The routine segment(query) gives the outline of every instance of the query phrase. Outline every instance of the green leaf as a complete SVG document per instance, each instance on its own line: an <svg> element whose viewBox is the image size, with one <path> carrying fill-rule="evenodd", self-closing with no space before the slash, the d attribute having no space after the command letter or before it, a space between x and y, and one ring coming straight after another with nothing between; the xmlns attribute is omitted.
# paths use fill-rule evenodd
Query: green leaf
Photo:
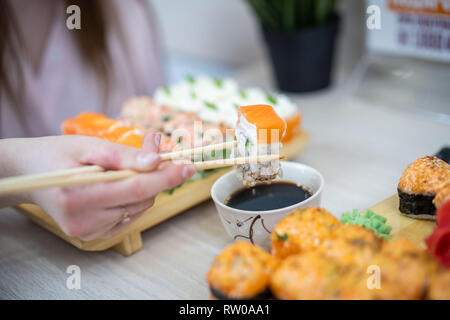
<svg viewBox="0 0 450 320"><path fill-rule="evenodd" d="M316 0L315 16L315 20L317 24L324 24L328 15L328 10L327 8L330 2L329 0Z"/></svg>
<svg viewBox="0 0 450 320"><path fill-rule="evenodd" d="M248 95L247 94L244 90L239 90L239 93L242 99L247 99Z"/></svg>
<svg viewBox="0 0 450 320"><path fill-rule="evenodd" d="M285 32L286 31L293 31L295 28L295 0L284 0L283 3L283 11L284 19L283 24Z"/></svg>
<svg viewBox="0 0 450 320"><path fill-rule="evenodd" d="M196 93L193 91L191 93L191 97L192 99L196 99L197 97Z"/></svg>
<svg viewBox="0 0 450 320"><path fill-rule="evenodd" d="M205 101L204 103L206 107L207 107L215 111L217 111L219 109L215 104Z"/></svg>
<svg viewBox="0 0 450 320"><path fill-rule="evenodd" d="M257 15L263 25L264 26L269 29L276 30L280 28L279 22L277 18L274 14L274 11L271 9L269 4L267 0L247 0Z"/></svg>
<svg viewBox="0 0 450 320"><path fill-rule="evenodd" d="M288 235L289 234L285 233L282 235L281 235L277 233L276 234L278 241L284 241L288 240Z"/></svg>
<svg viewBox="0 0 450 320"><path fill-rule="evenodd" d="M335 15L336 9L336 0L247 0L247 2L251 7L263 26L269 30L291 32L297 29L303 28L311 26L321 25L327 22Z"/></svg>

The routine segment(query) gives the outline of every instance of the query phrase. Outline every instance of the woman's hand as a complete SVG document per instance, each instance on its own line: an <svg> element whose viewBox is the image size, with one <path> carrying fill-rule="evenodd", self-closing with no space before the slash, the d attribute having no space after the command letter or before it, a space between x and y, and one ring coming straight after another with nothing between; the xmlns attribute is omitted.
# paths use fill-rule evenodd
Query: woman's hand
<svg viewBox="0 0 450 320"><path fill-rule="evenodd" d="M124 180L82 186L53 188L32 191L23 195L19 201L25 201L37 204L49 213L66 234L86 240L110 237L135 220L154 203L155 196L162 191L175 187L185 181L195 173L194 166L181 164L167 163L160 163L158 152L160 135L154 131L150 131L145 137L142 150L108 142L97 138L78 136L65 136L23 139L13 139L0 145L1 154L9 153L5 160L16 162L4 165L5 159L1 161L0 172L4 174L5 168L9 168L9 175L33 174L86 165L98 165L108 169L116 170L121 169L134 169L143 173Z"/></svg>

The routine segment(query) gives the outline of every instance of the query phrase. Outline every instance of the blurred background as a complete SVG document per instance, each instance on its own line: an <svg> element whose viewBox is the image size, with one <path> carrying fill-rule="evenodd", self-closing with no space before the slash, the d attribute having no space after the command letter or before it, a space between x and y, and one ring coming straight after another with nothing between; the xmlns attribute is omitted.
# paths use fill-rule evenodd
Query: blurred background
<svg viewBox="0 0 450 320"><path fill-rule="evenodd" d="M202 73L224 75L229 74L233 71L251 64L268 58L259 22L254 12L246 0L193 0L189 1L169 0L148 0L154 11L166 56L168 79L172 82L183 79L187 73ZM342 31L338 45L338 59L345 63L358 61L362 55L365 45L365 6L364 1L356 0L343 0L337 2L338 10L344 13L345 18L341 27Z"/></svg>
<svg viewBox="0 0 450 320"><path fill-rule="evenodd" d="M279 57L285 53L272 52L282 46L277 38L271 42L266 34L272 31L281 35L292 34L301 29L323 27L333 18L333 10L340 17L331 56L331 85L344 86L355 97L395 108L401 108L427 116L444 123L450 124L450 94L448 88L450 81L450 10L448 1L417 1L411 2L391 0L290 1L281 0L279 8L268 8L264 14L277 18L276 9L286 13L290 2L311 16L320 9L321 3L332 2L334 7L321 23L310 21L303 25L294 25L291 31L283 25L291 18L287 15L279 17L281 26L270 26L257 6L272 1L218 0L148 0L153 8L164 49L168 83L172 83L181 80L188 74L204 74L221 77L239 74L238 79L241 85L258 85L267 89L278 88L278 90L305 94L329 87L326 78L328 70L323 70L322 79L311 79L310 71L298 72L306 74L307 79L291 79L278 61L286 60L284 68L292 68L293 61L308 61L307 57ZM377 13L370 10L372 4L379 8L380 29L372 21L368 21L371 16L376 18ZM310 45L317 47L328 41L326 35L316 37L316 42ZM297 88L303 82L318 82L315 88ZM327 69L327 63L318 62L319 68L313 66L316 70ZM313 51L313 55L322 55L304 46L296 51ZM286 88L286 82L298 84L296 88ZM284 51L292 50L294 39L284 39L292 45ZM250 84L245 82L247 73L251 74ZM296 21L300 20L300 14L294 13ZM297 67L305 71L305 65ZM306 41L299 39L300 45ZM374 28L369 29L370 22ZM310 66L314 63L304 63Z"/></svg>

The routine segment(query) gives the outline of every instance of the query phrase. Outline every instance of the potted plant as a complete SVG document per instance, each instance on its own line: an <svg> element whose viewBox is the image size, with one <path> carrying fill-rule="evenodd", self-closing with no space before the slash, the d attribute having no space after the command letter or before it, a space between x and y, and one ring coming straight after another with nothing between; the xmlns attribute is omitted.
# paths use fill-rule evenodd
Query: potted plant
<svg viewBox="0 0 450 320"><path fill-rule="evenodd" d="M330 83L330 79L334 50L335 39L338 31L339 18L336 12L336 0L247 0L261 22L263 32L269 51L278 85L280 90L290 92L305 92L317 90L327 87Z"/></svg>

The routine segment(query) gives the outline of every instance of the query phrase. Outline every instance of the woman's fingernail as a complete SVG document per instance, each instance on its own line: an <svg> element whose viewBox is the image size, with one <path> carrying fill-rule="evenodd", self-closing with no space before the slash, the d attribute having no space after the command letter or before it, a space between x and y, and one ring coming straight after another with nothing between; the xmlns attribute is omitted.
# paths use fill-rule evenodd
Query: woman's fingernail
<svg viewBox="0 0 450 320"><path fill-rule="evenodd" d="M139 152L136 159L138 168L141 170L147 170L151 168L152 168L155 163L159 159L159 155L155 153L149 153Z"/></svg>
<svg viewBox="0 0 450 320"><path fill-rule="evenodd" d="M158 132L155 136L155 146L158 147L159 147L161 139L161 134L159 133Z"/></svg>
<svg viewBox="0 0 450 320"><path fill-rule="evenodd" d="M186 179L190 177L195 173L195 169L193 165L187 165L183 168L182 175L183 179Z"/></svg>

